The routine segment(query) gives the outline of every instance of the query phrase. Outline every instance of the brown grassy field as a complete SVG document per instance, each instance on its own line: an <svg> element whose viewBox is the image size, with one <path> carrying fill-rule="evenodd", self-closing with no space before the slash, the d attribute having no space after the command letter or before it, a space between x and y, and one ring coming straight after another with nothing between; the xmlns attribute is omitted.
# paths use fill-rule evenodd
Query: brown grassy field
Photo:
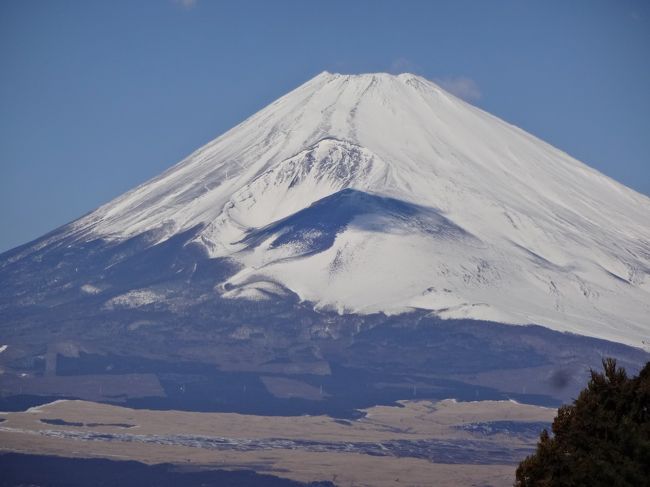
<svg viewBox="0 0 650 487"><path fill-rule="evenodd" d="M512 485L515 464L479 464L473 461L462 463L433 462L428 459L393 455L377 456L351 451L310 451L299 446L302 441L314 441L329 444L379 444L399 440L411 441L430 440L460 444L479 441L487 449L528 450L534 446L534 439L506 433L496 433L488 436L458 428L466 424L497 421L547 422L552 420L556 410L507 401L459 402L449 400L436 403L425 401L404 401L397 407L380 406L368 409L366 417L353 421L343 421L324 416L274 417L219 413L138 410L83 401L60 401L23 412L1 414L5 421L0 424L0 449L6 451L74 457L99 457L136 460L150 464L166 462L195 467L207 466L232 469L247 468L301 481L330 480L341 486L454 485ZM196 445L147 443L132 438L176 438L180 435L227 439L237 446L254 440L261 440L263 445L238 451L234 448L216 450ZM278 438L298 442L298 446L265 448L264 440ZM79 437L90 433L115 434L111 442ZM43 423L43 419L68 422L60 425ZM118 435L128 435L132 440L120 440Z"/></svg>

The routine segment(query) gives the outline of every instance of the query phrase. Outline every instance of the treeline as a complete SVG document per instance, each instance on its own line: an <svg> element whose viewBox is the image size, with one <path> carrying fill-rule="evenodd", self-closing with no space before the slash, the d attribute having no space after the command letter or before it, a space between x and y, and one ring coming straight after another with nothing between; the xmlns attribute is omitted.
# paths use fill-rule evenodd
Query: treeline
<svg viewBox="0 0 650 487"><path fill-rule="evenodd" d="M602 372L591 371L591 380L572 405L561 406L552 426L552 436L545 429L541 434L536 452L522 461L516 472L516 487L539 486L650 486L650 361L641 371L637 377L629 378L624 368L618 367L615 359L604 359Z"/></svg>

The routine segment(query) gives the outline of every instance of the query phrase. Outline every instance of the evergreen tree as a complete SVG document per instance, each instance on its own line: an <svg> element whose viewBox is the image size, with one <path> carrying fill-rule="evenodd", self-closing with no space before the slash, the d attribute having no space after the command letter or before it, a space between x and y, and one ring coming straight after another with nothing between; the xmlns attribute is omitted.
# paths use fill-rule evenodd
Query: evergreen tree
<svg viewBox="0 0 650 487"><path fill-rule="evenodd" d="M545 430L541 433L536 452L522 461L516 472L516 487L541 486L650 486L650 362L643 368L638 377L629 378L623 368L617 367L615 359L604 359L602 374L591 370L591 378L586 389L582 391L572 405L565 405L560 408L552 426L553 437Z"/></svg>

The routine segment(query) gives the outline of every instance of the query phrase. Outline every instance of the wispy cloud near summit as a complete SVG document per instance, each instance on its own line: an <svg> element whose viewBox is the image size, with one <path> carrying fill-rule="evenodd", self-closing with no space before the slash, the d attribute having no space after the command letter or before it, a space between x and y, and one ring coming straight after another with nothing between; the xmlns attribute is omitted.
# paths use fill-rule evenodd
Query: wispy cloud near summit
<svg viewBox="0 0 650 487"><path fill-rule="evenodd" d="M478 85L473 79L463 76L458 76L456 77L437 78L433 80L447 91L464 100L470 102L478 100L483 96Z"/></svg>
<svg viewBox="0 0 650 487"><path fill-rule="evenodd" d="M418 71L417 67L415 66L413 62L406 58L401 57L392 61L389 68L389 72L395 74L399 74L405 72L413 72Z"/></svg>
<svg viewBox="0 0 650 487"><path fill-rule="evenodd" d="M198 0L173 0L173 3L182 7L186 9L190 9L193 8L198 4Z"/></svg>

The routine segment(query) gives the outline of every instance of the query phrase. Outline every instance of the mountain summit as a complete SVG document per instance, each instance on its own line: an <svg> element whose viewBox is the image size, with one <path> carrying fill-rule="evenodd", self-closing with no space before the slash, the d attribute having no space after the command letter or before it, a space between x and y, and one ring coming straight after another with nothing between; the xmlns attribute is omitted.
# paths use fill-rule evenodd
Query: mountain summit
<svg viewBox="0 0 650 487"><path fill-rule="evenodd" d="M457 98L426 79L410 74L341 75L324 72L276 101L155 178L42 239L0 256L0 271L17 273L21 262L54 247L113 245L137 238L147 250L184 235L183 247L195 249L208 260L231 262L234 272L212 276L214 297L261 301L295 295L319 309L332 309L344 314L399 313L425 309L442 318L472 318L514 324L533 324L648 348L650 305L650 199L618 183L529 134ZM113 285L104 281L108 266L58 280L60 284L103 300L105 307L121 303L136 308L165 298L159 284L110 293ZM133 252L112 258L111 266L126 256L133 259Z"/></svg>

